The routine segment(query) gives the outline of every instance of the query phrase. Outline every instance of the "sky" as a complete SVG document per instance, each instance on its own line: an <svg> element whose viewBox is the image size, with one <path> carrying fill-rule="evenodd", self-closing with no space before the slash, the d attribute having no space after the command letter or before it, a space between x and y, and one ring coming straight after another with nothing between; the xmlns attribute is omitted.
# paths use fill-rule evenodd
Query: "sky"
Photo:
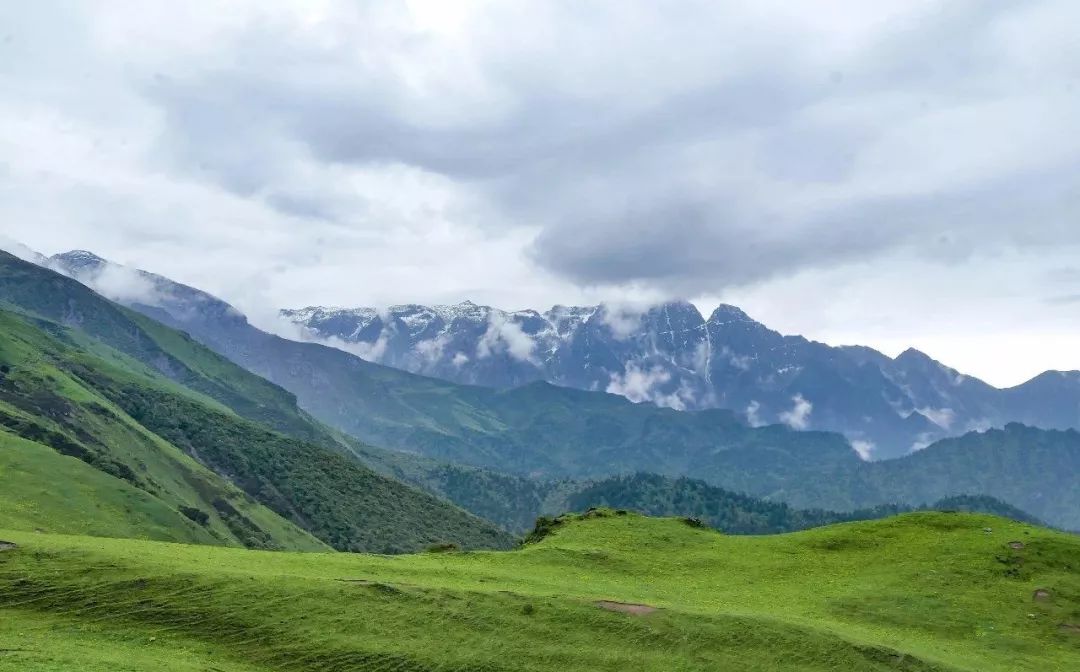
<svg viewBox="0 0 1080 672"><path fill-rule="evenodd" d="M921 2L910 0L788 2L500 0L154 2L40 0L0 5L0 236L49 254L78 247L206 289L254 315L311 304L352 306L475 301L510 309L687 298L708 312L720 302L734 303L773 328L831 343L868 344L893 355L910 346L998 386L1014 385L1046 369L1080 369L1080 39L1080 4L1067 0Z"/></svg>

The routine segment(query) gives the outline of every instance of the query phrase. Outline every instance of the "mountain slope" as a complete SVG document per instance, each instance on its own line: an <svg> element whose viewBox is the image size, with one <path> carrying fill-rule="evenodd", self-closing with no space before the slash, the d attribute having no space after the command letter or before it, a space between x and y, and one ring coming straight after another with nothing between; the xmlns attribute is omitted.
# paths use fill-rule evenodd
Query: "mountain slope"
<svg viewBox="0 0 1080 672"><path fill-rule="evenodd" d="M172 496L181 486L198 491L206 475L236 483L231 492L270 517L270 510L340 549L398 552L448 540L466 547L506 547L513 540L489 524L435 498L377 474L346 455L332 433L297 411L290 394L252 375L178 333L110 303L75 281L7 256L0 256L0 297L44 317L59 316L82 328L70 329L50 321L2 312L11 346L5 349L23 358L5 378L6 428L26 438L43 442L155 495ZM239 526L246 543L275 544L274 536L237 512L229 499L206 495L192 515ZM165 451L172 461L161 459L151 479L140 475L149 459ZM283 435L237 414L268 421L292 433ZM198 466L203 477L193 485L183 465ZM318 444L296 436L324 437Z"/></svg>
<svg viewBox="0 0 1080 672"><path fill-rule="evenodd" d="M149 288L129 303L132 308L190 334L194 339L295 394L300 406L325 423L372 444L416 452L432 458L538 477L587 477L627 471L653 470L676 475L695 468L718 474L733 467L790 457L798 472L839 464L857 464L860 460L841 436L817 433L796 434L783 427L750 428L733 412L716 410L684 415L671 409L633 403L618 395L594 394L540 382L507 391L458 385L371 363L349 353L317 344L292 341L257 330L233 307L205 293L149 273L126 270ZM116 266L84 252L53 258L84 283L101 285L102 274L119 272ZM775 488L766 473L761 489Z"/></svg>
<svg viewBox="0 0 1080 672"><path fill-rule="evenodd" d="M838 431L857 443L865 454L878 458L897 457L944 437L1019 421L1047 428L1080 428L1080 373L1048 373L1015 388L1000 390L910 349L894 359L866 347L833 347L770 330L733 306L720 306L706 319L688 302L673 302L645 309L557 306L544 313L530 310L510 312L467 302L453 306L396 305L385 310L312 307L282 311L281 315L321 341L359 351L373 361L455 382L509 388L541 380L585 390L605 390L679 409L731 408L753 423L786 423L802 428Z"/></svg>
<svg viewBox="0 0 1080 672"><path fill-rule="evenodd" d="M568 521L539 542L508 553L434 553L392 558L353 554L303 555L1 532L16 547L0 553L0 659L0 670L78 669L93 672L121 669L255 671L284 669L448 671L483 670L746 670L752 672L851 670L886 672L1001 672L1075 669L1080 666L1079 538L990 516L926 513L767 537L730 537L673 520L596 512Z"/></svg>
<svg viewBox="0 0 1080 672"><path fill-rule="evenodd" d="M590 479L644 471L673 477L688 475L726 489L797 506L845 511L891 503L916 506L956 494L993 495L1054 525L1080 530L1080 501L1071 493L1080 492L1080 466L1072 433L1058 434L1047 449L1027 455L1024 442L1008 442L1006 434L988 434L988 449L1004 451L1001 459L982 460L976 452L955 456L952 448L917 453L918 470L904 466L909 458L866 465L841 435L821 432L797 432L783 426L750 427L739 414L721 410L682 412L649 404L634 404L622 396L588 392L537 382L508 390L458 385L367 362L350 353L317 344L290 341L258 330L233 308L210 295L151 274L128 270L148 288L130 306L191 334L193 338L294 393L300 405L317 418L353 436L383 447L410 451L438 461L451 461L517 476L544 479ZM778 364L803 347L824 348L771 334L735 309L718 310L712 322L726 334L725 341L744 349L764 338L772 345L757 357ZM534 491L527 502L469 501L468 489L458 486L454 500L520 524L530 505L548 495ZM857 360L839 350L825 349L821 357L834 359L867 381L854 395L871 400L876 381L885 375L874 362ZM79 254L79 266L68 262L68 270L92 285L117 267L95 257ZM411 480L451 497L438 483L451 480L431 471ZM791 375L820 381L827 388L831 369L823 365ZM483 474L452 467L454 479L485 479ZM562 331L590 318L586 315L569 313ZM1057 484L1053 498L1041 495L1048 474ZM1027 461L1020 479L1004 465ZM496 479L478 487L505 488L505 482ZM909 355L900 359L912 368L922 359ZM678 314L656 317L679 325ZM875 355L860 349L859 356L870 361ZM925 428L923 420L914 419L913 429ZM347 448L357 455L364 450L353 445Z"/></svg>
<svg viewBox="0 0 1080 672"><path fill-rule="evenodd" d="M0 528L68 534L145 539L204 544L241 543L239 539L227 537L227 530L214 531L211 525L204 526L187 517L161 499L122 480L98 470L74 457L66 456L49 446L0 432L0 477L5 485L0 490ZM311 549L319 547L312 539Z"/></svg>
<svg viewBox="0 0 1080 672"><path fill-rule="evenodd" d="M55 324L52 336L18 315L0 309L0 432L6 468L22 475L17 484L6 488L3 498L16 504L5 517L17 519L20 527L68 532L114 534L146 529L149 537L275 548L326 549L324 545L250 498L247 494L135 421L109 398L78 375L77 369L92 363L118 376L137 377L57 339L72 335Z"/></svg>

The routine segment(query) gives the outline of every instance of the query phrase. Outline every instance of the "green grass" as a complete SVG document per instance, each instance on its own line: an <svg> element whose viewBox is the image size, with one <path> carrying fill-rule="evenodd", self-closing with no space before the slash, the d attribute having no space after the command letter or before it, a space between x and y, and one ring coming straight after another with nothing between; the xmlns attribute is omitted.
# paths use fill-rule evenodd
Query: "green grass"
<svg viewBox="0 0 1080 672"><path fill-rule="evenodd" d="M206 534L191 538L186 523L164 538L287 550L325 550L328 545L340 550L409 552L446 540L470 548L508 548L514 541L508 533L432 496L382 476L332 448L280 433L241 414L197 389L214 389L216 382L191 389L81 331L0 308L0 435L22 438L78 459L111 479L83 480L80 488L58 487L70 512L90 511L134 488L158 500L159 506L116 509L118 529L162 525L162 506L201 524ZM87 534L108 533L109 529L78 515L69 521L45 516L55 494L46 487L24 492L22 526ZM159 324L152 331L162 343L169 339L181 343L171 348L208 370L225 360ZM270 405L275 397L259 397L259 389L287 394L263 380L236 408L262 408L275 417L282 415ZM42 460L22 460L23 469L42 482L52 477ZM22 459L27 443L0 442L1 459ZM231 377L227 368L218 371L222 380L234 378L234 390L247 378L261 380L234 367L240 373ZM306 422L313 435L326 430L305 420L293 404L294 420ZM102 314L120 309L101 307ZM144 515L155 510L152 521Z"/></svg>
<svg viewBox="0 0 1080 672"><path fill-rule="evenodd" d="M0 523L0 528L39 531L54 533L117 537L193 543L221 543L220 539L153 496L121 480L97 470L76 458L62 455L49 447L0 433Z"/></svg>
<svg viewBox="0 0 1080 672"><path fill-rule="evenodd" d="M0 554L0 656L0 670L400 670L964 670L974 672L1080 669L1080 637L1060 625L1080 622L1080 538L999 518L969 514L921 513L770 537L730 537L675 521L603 512L561 526L541 541L513 552L433 553L405 556L285 553L0 531L20 547ZM594 605L598 599L647 604L660 610L642 617L603 610ZM1034 590L1049 589L1049 601L1033 601Z"/></svg>
<svg viewBox="0 0 1080 672"><path fill-rule="evenodd" d="M347 454L346 441L299 410L293 394L241 368L182 333L107 300L73 280L0 253L0 430L55 449L142 490L203 525L220 543L286 550L334 549L353 551L409 552L447 541L468 548L508 548L514 544L512 535L432 495L380 475Z"/></svg>
<svg viewBox="0 0 1080 672"><path fill-rule="evenodd" d="M114 536L130 536L236 545L261 545L294 550L325 550L327 546L273 512L175 446L141 426L114 403L71 373L75 364L95 366L97 372L135 385L160 386L161 392L203 404L201 396L146 372L123 367L130 362L121 353L106 361L67 344L79 334L0 310L0 460L17 484L0 489L0 500L11 527ZM193 531L182 510L201 511L207 516L199 531ZM210 403L215 413L226 412Z"/></svg>

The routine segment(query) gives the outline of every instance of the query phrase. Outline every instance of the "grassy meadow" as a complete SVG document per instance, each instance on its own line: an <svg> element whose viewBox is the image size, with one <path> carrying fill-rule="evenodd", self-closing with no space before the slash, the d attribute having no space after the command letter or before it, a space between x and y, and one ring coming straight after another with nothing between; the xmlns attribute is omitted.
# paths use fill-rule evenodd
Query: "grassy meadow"
<svg viewBox="0 0 1080 672"><path fill-rule="evenodd" d="M973 514L918 513L775 536L728 536L684 522L603 511L562 524L541 540L511 552L432 552L401 556L331 553L289 553L152 542L0 531L0 538L18 545L0 553L0 671L107 671L388 670L949 670L953 671L1080 670L1080 537L993 517Z"/></svg>

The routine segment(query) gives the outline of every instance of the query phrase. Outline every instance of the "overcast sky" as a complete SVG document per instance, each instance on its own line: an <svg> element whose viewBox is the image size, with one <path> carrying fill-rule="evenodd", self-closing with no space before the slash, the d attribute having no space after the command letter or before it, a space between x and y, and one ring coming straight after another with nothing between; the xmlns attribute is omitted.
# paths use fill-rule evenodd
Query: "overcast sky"
<svg viewBox="0 0 1080 672"><path fill-rule="evenodd" d="M366 305L471 300L509 308L630 299L690 298L707 311L721 301L735 303L773 328L830 342L868 344L893 354L910 345L998 385L1015 384L1044 369L1080 369L1080 4L1075 1L652 2L559 0L513 1L101 2L34 0L0 5L0 234L46 253L82 248L207 289L252 313L310 304Z"/></svg>

